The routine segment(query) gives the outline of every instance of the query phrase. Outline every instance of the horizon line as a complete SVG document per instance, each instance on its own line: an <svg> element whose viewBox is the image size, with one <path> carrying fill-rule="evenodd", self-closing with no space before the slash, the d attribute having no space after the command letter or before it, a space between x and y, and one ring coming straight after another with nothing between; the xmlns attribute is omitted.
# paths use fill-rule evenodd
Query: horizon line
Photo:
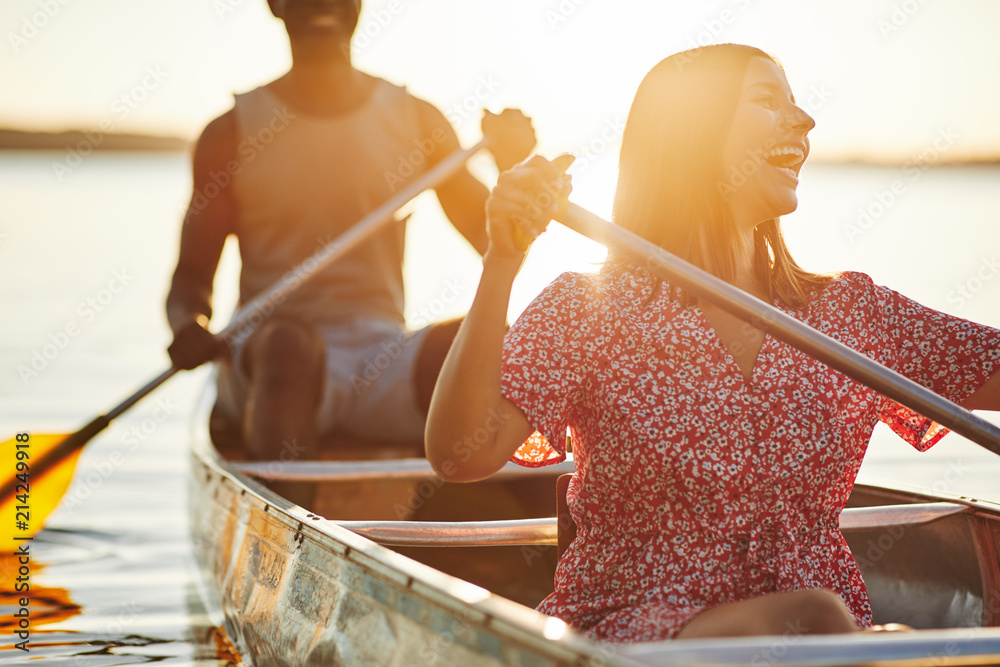
<svg viewBox="0 0 1000 667"><path fill-rule="evenodd" d="M162 134L138 131L130 132L103 132L97 129L76 128L60 130L40 130L0 126L0 151L20 151L71 150L82 141L88 143L88 149L111 152L118 151L189 152L196 140L175 134ZM917 156L893 152L880 155L857 152L821 152L810 155L810 162L816 164L871 166L902 166L917 161ZM1000 165L1000 152L970 153L946 156L925 163L929 166L990 165ZM609 151L605 155L616 155Z"/></svg>

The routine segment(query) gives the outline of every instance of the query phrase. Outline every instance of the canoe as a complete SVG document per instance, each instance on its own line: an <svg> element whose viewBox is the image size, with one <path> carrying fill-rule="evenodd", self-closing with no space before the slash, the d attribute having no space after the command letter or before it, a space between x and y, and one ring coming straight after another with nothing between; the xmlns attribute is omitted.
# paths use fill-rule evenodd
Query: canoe
<svg viewBox="0 0 1000 667"><path fill-rule="evenodd" d="M600 644L531 608L550 590L560 526L555 516L556 477L572 469L571 462L549 469L505 468L494 480L471 485L450 485L436 478L415 449L384 450L391 460L242 462L210 437L205 418L194 432L190 494L191 531L204 594L212 614L247 664L256 665L758 665L1000 665L1000 520L1000 504L891 485L857 484L840 523L869 587L876 623L901 622L918 629L910 633L862 633L846 636L801 636L791 629L782 636L703 641L697 640L616 646ZM323 486L315 512L292 504L265 487L268 479L316 480Z"/></svg>

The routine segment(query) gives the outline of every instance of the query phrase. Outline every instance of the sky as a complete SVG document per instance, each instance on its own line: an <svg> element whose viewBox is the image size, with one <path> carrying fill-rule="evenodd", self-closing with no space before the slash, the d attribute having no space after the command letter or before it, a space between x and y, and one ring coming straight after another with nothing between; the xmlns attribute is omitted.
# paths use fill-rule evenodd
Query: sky
<svg viewBox="0 0 1000 667"><path fill-rule="evenodd" d="M1000 155L1000 39L1000 4L994 0L705 0L365 0L353 51L357 67L403 86L442 109L468 144L476 141L481 108L520 107L533 118L543 152L614 151L631 98L642 76L661 58L694 45L732 41L760 47L781 59L797 97L818 122L812 136L815 159L863 158L904 161L944 146L951 159ZM271 80L287 70L291 60L281 23L269 15L265 0L5 0L0 23L0 126L45 130L87 128L196 137L206 123L232 106L232 95Z"/></svg>

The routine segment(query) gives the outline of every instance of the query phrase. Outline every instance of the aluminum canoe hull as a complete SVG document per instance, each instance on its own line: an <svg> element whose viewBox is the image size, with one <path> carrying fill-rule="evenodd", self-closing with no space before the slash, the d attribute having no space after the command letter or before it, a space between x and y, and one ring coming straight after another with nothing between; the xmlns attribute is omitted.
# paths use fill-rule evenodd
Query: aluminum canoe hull
<svg viewBox="0 0 1000 667"><path fill-rule="evenodd" d="M924 523L900 524L890 511L884 524L867 517L859 527L843 529L868 585L877 622L905 622L920 630L905 634L866 634L823 638L789 633L781 637L656 643L627 646L605 646L569 629L560 621L407 557L286 501L221 457L204 431L194 436L190 500L193 545L210 607L247 664L258 666L355 665L752 665L1000 665L1000 549L1000 505L889 485L857 485L850 504L855 507L896 506L919 503L949 503L958 509ZM518 571L501 573L515 581Z"/></svg>

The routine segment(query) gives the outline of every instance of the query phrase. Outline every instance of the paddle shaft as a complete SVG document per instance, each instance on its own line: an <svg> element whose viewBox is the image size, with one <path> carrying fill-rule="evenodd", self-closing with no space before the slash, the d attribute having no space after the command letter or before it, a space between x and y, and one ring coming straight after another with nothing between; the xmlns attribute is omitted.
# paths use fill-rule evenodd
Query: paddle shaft
<svg viewBox="0 0 1000 667"><path fill-rule="evenodd" d="M570 204L567 211L556 219L571 229L608 247L631 261L699 298L703 298L726 311L824 363L830 367L960 434L1000 456L1000 428L926 388L814 329L755 297L680 259L658 246L621 227L617 226L574 204Z"/></svg>
<svg viewBox="0 0 1000 667"><path fill-rule="evenodd" d="M486 146L488 142L485 138L471 148L455 151L402 191L289 272L276 284L266 292L259 295L239 309L230 323L217 335L222 338L230 339L234 337L244 338L292 292L331 263L338 259L378 231L394 216L395 212L425 190L435 186L458 169L474 154Z"/></svg>
<svg viewBox="0 0 1000 667"><path fill-rule="evenodd" d="M485 137L473 147L457 150L445 158L386 202L283 276L276 284L240 308L227 326L216 335L217 339L229 342L235 337L246 338L261 323L296 289L315 276L323 269L355 248L393 220L396 212L424 191L439 184L454 173L475 153L487 146ZM179 369L172 366L153 379L104 415L99 416L70 436L31 466L32 476L41 476L84 445L116 418L177 373ZM0 491L0 502L13 497L19 480L12 478L5 483Z"/></svg>

